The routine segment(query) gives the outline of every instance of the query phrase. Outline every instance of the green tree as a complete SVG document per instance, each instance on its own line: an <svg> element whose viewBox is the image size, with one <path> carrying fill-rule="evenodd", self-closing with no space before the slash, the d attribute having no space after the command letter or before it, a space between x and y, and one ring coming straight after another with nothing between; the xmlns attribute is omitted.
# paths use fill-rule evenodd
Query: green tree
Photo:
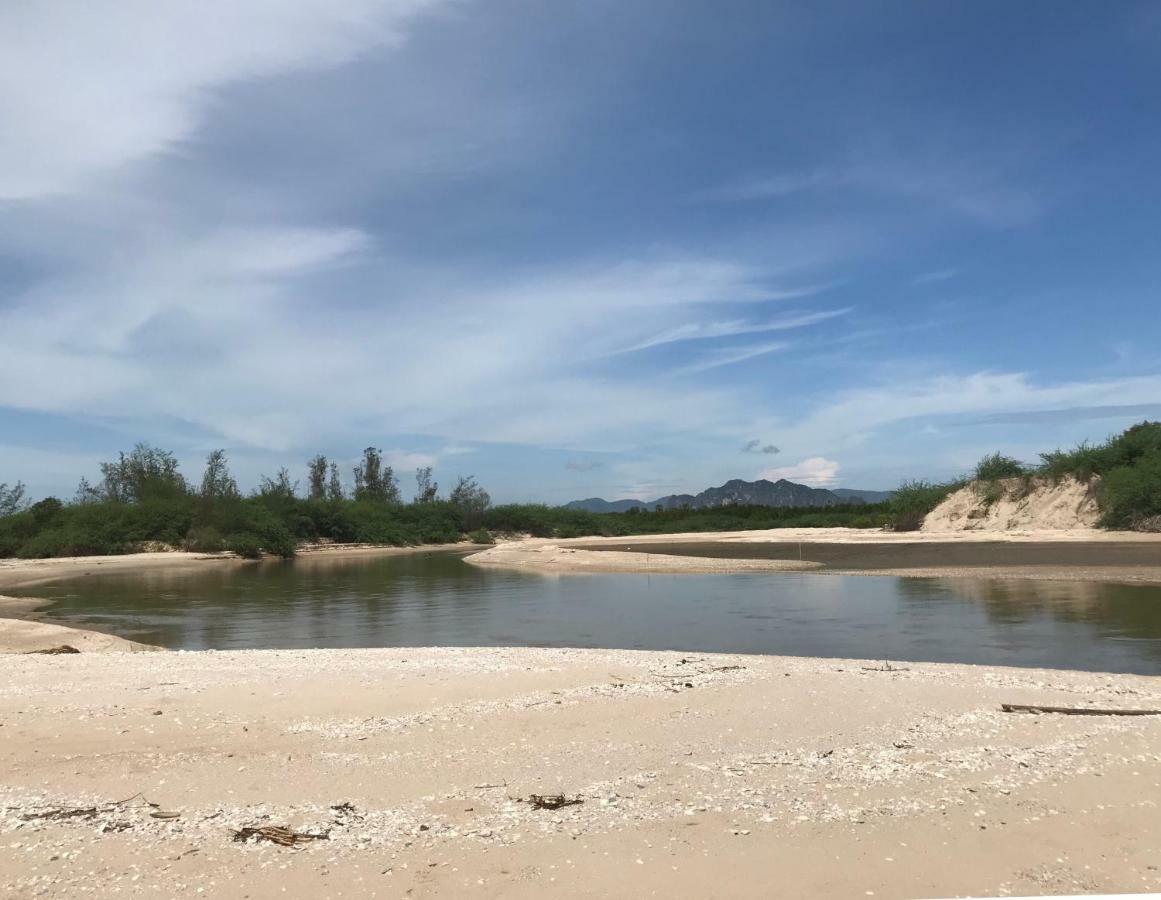
<svg viewBox="0 0 1161 900"><path fill-rule="evenodd" d="M152 447L145 443L138 443L129 454L120 453L117 462L107 462L100 465L103 478L102 491L106 500L114 502L133 503L156 499L169 499L189 495L189 486L178 470L178 462L172 452Z"/></svg>
<svg viewBox="0 0 1161 900"><path fill-rule="evenodd" d="M401 502L401 496L392 467L383 465L381 448L367 447L363 452L363 460L354 468L355 500L368 500L384 503L397 504Z"/></svg>
<svg viewBox="0 0 1161 900"><path fill-rule="evenodd" d="M215 449L208 454L200 492L200 498L208 504L212 504L218 501L239 499L240 493L236 483L228 470L228 463L224 449Z"/></svg>
<svg viewBox="0 0 1161 900"><path fill-rule="evenodd" d="M290 474L286 467L282 467L273 479L262 475L258 495L266 498L295 499L298 486L298 481L291 481Z"/></svg>
<svg viewBox="0 0 1161 900"><path fill-rule="evenodd" d="M11 485L7 483L0 483L0 517L13 515L27 508L29 502L26 496L26 490L24 485L20 480Z"/></svg>
<svg viewBox="0 0 1161 900"><path fill-rule="evenodd" d="M461 476L458 480L456 485L449 496L449 501L460 513L463 519L465 531L471 531L479 527L482 523L486 512L491 504L490 496L475 480L472 476Z"/></svg>
<svg viewBox="0 0 1161 900"><path fill-rule="evenodd" d="M327 495L327 483L328 461L324 455L319 454L308 461L308 498L312 500L324 500Z"/></svg>
<svg viewBox="0 0 1161 900"><path fill-rule="evenodd" d="M342 501L345 497L345 493L342 484L338 466L334 461L329 464L329 479L327 484L326 495L327 499L332 502L337 502Z"/></svg>
<svg viewBox="0 0 1161 900"><path fill-rule="evenodd" d="M438 495L438 484L432 480L433 468L430 466L416 468L416 475L417 491L414 499L416 503L427 503L434 502Z"/></svg>

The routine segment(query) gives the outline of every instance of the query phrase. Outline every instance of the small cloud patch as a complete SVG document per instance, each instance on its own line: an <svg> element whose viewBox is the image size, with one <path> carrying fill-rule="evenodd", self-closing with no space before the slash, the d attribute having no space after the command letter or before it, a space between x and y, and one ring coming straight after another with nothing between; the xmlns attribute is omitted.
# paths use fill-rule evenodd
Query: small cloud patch
<svg viewBox="0 0 1161 900"><path fill-rule="evenodd" d="M602 467L603 463L599 461L585 460L571 460L565 463L565 468L570 471L581 472L588 472Z"/></svg>
<svg viewBox="0 0 1161 900"><path fill-rule="evenodd" d="M743 453L774 455L780 453L780 448L773 444L764 444L758 439L752 439L745 444L742 448Z"/></svg>
<svg viewBox="0 0 1161 900"><path fill-rule="evenodd" d="M829 487L835 485L840 466L838 462L821 457L811 457L791 466L767 469L759 474L759 478L774 481L784 478L791 481L814 487Z"/></svg>

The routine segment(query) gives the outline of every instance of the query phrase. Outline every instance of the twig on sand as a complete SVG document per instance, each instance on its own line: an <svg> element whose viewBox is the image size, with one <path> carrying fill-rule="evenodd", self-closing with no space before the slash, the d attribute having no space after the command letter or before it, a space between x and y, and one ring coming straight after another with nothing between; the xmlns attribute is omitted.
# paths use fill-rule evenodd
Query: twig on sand
<svg viewBox="0 0 1161 900"><path fill-rule="evenodd" d="M77 818L90 819L96 818L101 809L95 807L59 807L35 813L27 813L20 816L21 820L26 821L42 820L57 821Z"/></svg>
<svg viewBox="0 0 1161 900"><path fill-rule="evenodd" d="M909 667L892 666L889 661L885 660L883 666L865 666L861 667L863 671L890 672L901 672L910 671Z"/></svg>
<svg viewBox="0 0 1161 900"><path fill-rule="evenodd" d="M283 846L292 847L312 841L329 839L329 832L317 833L297 832L285 827L265 825L267 826L245 826L233 832L233 841L238 842L245 842L252 839L268 841Z"/></svg>
<svg viewBox="0 0 1161 900"><path fill-rule="evenodd" d="M1161 709L1117 709L1086 707L1061 707L1037 705L1011 704L1005 703L1000 705L1004 713L1054 714L1092 716L1142 716L1161 715Z"/></svg>
<svg viewBox="0 0 1161 900"><path fill-rule="evenodd" d="M579 797L570 798L563 794L547 795L530 794L528 798L518 802L526 802L530 804L533 809L542 809L555 810L568 806L583 804L583 798Z"/></svg>

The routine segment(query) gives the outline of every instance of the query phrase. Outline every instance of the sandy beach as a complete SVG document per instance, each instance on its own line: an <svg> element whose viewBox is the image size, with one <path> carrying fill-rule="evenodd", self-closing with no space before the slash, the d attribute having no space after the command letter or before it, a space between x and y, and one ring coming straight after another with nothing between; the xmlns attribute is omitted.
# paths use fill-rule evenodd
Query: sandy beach
<svg viewBox="0 0 1161 900"><path fill-rule="evenodd" d="M1000 703L1139 708L1161 706L1161 683L1144 677L923 664L884 669L882 663L791 658L537 649L273 651L6 657L0 693L0 755L6 776L0 792L0 890L7 896L284 896L404 896L915 897L1161 889L1157 788L1161 778L1161 718L1027 715L1000 712ZM233 840L236 829L270 824L327 837L295 847ZM532 808L529 797L561 793L576 804L555 810Z"/></svg>
<svg viewBox="0 0 1161 900"><path fill-rule="evenodd" d="M609 538L533 539L504 542L466 558L475 565L553 573L613 572L692 573L779 570L832 574L910 577L980 577L1150 583L1161 583L1161 535L1088 529L993 532L890 532L877 530L814 528L715 533L688 533Z"/></svg>
<svg viewBox="0 0 1161 900"><path fill-rule="evenodd" d="M130 641L48 623L13 619L1 622L0 693L0 893L12 897L139 896L687 897L1013 895L1160 890L1161 717L1003 713L1004 703L1114 709L1161 709L1161 680L1140 676L939 664L631 651L485 648L128 653ZM238 561L158 553L135 558L0 563L0 588L32 585L101 567L244 565ZM565 560L547 566L638 564L635 550L577 550L567 542L527 541L490 548L480 556ZM665 554L644 560L679 571L824 570L818 563ZM266 826L285 828L293 847L236 833ZM8 615L29 615L37 601L8 598ZM77 655L28 655L28 649L75 645ZM719 546L761 546L758 534L737 534ZM533 798L557 795L569 805L537 809ZM632 541L669 549L672 535Z"/></svg>

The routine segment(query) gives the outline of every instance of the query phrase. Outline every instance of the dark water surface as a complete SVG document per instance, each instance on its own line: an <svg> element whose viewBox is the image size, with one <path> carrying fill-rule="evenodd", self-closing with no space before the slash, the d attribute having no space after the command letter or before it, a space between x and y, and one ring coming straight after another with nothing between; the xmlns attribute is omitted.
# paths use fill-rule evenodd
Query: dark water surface
<svg viewBox="0 0 1161 900"><path fill-rule="evenodd" d="M982 579L909 579L809 574L656 575L615 574L555 576L476 568L447 552L388 557L318 558L223 567L207 562L205 570L96 575L29 589L28 594L52 598L49 615L142 641L182 649L512 645L666 649L1041 666L1161 674L1161 587L1042 581L1002 581Z"/></svg>

